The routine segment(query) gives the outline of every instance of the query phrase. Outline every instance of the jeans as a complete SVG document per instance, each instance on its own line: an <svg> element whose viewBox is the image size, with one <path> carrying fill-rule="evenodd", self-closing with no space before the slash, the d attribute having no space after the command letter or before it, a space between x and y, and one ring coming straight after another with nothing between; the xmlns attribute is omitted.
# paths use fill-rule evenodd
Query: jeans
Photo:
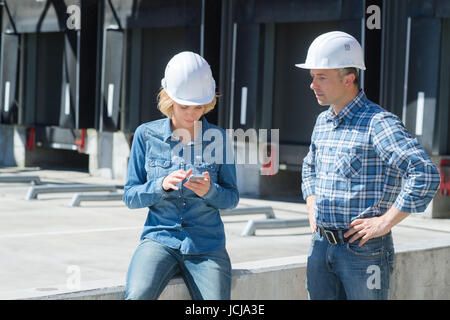
<svg viewBox="0 0 450 320"><path fill-rule="evenodd" d="M193 300L229 300L231 289L231 263L226 249L223 249L203 254L187 255L181 254L179 250L168 247L150 239L144 238L137 248L132 258L127 275L125 300L156 300L160 295L169 282L172 277L180 273L182 276Z"/></svg>
<svg viewBox="0 0 450 320"><path fill-rule="evenodd" d="M393 271L394 251L391 232L381 237L370 239L360 248L358 244L361 238L351 243L332 245L316 231L312 236L312 241L308 257L307 265L306 286L310 299L333 300L341 300L345 299L354 300L358 299L369 300L384 300L388 299L390 277Z"/></svg>

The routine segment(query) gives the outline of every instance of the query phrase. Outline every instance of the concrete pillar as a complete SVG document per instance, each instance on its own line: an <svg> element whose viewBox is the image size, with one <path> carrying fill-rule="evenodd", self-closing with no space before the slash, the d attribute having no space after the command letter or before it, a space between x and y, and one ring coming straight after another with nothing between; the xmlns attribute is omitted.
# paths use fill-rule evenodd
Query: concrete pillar
<svg viewBox="0 0 450 320"><path fill-rule="evenodd" d="M450 195L441 195L439 189L434 196L432 200L425 211L424 216L428 218L450 218ZM431 158L434 164L439 168L441 159L449 159L450 157L440 156L432 156Z"/></svg>
<svg viewBox="0 0 450 320"><path fill-rule="evenodd" d="M125 182L130 151L130 147L128 141L129 137L122 132L100 132L90 128L87 132L87 143L86 152L89 156L89 173L93 175L105 178L121 180Z"/></svg>
<svg viewBox="0 0 450 320"><path fill-rule="evenodd" d="M241 195L261 197L277 197L301 200L301 172L289 170L277 170L274 175L266 175L262 174L262 158L258 156L260 151L257 143L245 142L246 143L239 142L235 142L236 164L237 182L239 191ZM258 164L254 164L254 159L257 159Z"/></svg>
<svg viewBox="0 0 450 320"><path fill-rule="evenodd" d="M238 189L241 195L255 196L259 196L260 182L260 170L261 166L257 163L252 163L252 159L258 161L257 143L247 143L239 141L235 143L236 172Z"/></svg>
<svg viewBox="0 0 450 320"><path fill-rule="evenodd" d="M27 150L26 149L26 131L24 127L13 125L5 125L1 124L0 127L0 165L5 166L11 166L24 167L25 163Z"/></svg>

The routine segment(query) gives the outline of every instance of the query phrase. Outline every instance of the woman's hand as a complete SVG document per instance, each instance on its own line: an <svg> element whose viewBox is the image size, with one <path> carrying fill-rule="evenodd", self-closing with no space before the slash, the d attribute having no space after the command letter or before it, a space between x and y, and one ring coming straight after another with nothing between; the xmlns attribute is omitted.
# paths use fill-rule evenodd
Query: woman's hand
<svg viewBox="0 0 450 320"><path fill-rule="evenodd" d="M201 174L205 177L204 179L196 180L195 182L191 181L188 181L183 185L187 188L191 190L197 195L200 197L202 197L209 191L210 187L210 177L209 172L206 171Z"/></svg>
<svg viewBox="0 0 450 320"><path fill-rule="evenodd" d="M191 169L187 171L187 172L183 170L177 170L171 173L163 179L162 186L162 187L165 191L169 191L169 189L178 190L180 189L176 186L176 185L181 182L188 176L192 173L193 169Z"/></svg>

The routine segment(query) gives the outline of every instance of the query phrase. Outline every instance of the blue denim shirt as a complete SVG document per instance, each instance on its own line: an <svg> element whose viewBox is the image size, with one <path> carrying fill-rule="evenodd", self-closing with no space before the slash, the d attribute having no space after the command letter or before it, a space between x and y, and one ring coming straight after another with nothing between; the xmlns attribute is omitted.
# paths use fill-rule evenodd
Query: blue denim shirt
<svg viewBox="0 0 450 320"><path fill-rule="evenodd" d="M225 235L223 223L219 213L219 209L230 209L237 206L239 199L239 195L236 182L236 173L231 143L224 130L209 123L202 117L202 133L196 141L186 145L182 143L172 135L171 122L169 118L162 119L142 124L136 129L133 140L129 162L123 200L130 209L149 207L141 239L148 238L173 248L180 249L182 254L200 254L225 248ZM197 196L194 192L182 185L185 181L177 185L179 189L166 191L162 188L162 182L165 177L172 172L180 169L187 170L195 167L200 172L208 171L211 178L209 191L202 197ZM218 157L219 161L211 162L209 157L205 157L206 153ZM203 156L200 162L194 162L194 155L198 155L199 150ZM219 133L222 137L207 135L212 132Z"/></svg>

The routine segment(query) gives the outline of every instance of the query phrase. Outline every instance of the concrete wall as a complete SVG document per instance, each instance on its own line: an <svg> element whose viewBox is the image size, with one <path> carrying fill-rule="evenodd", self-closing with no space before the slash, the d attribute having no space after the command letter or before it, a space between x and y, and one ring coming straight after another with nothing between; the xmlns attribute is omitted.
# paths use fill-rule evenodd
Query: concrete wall
<svg viewBox="0 0 450 320"><path fill-rule="evenodd" d="M450 240L421 243L412 247L398 249L395 258L395 269L391 281L390 299L450 299ZM251 300L275 300L279 299L288 300L303 300L308 298L305 286L307 256L294 256L289 257L243 263L233 264L233 274L231 299L236 300L246 299ZM0 299L75 299L80 300L93 299L97 300L114 299L123 299L125 290L124 283L105 282L97 282L83 283L81 289L75 291L62 287L51 294L34 289L26 290L0 295ZM182 278L173 278L160 297L161 300L174 299L191 299Z"/></svg>
<svg viewBox="0 0 450 320"><path fill-rule="evenodd" d="M450 299L450 246L443 241L433 241L428 240L407 249L400 249L398 254L396 254L395 268L391 285L391 299Z"/></svg>

